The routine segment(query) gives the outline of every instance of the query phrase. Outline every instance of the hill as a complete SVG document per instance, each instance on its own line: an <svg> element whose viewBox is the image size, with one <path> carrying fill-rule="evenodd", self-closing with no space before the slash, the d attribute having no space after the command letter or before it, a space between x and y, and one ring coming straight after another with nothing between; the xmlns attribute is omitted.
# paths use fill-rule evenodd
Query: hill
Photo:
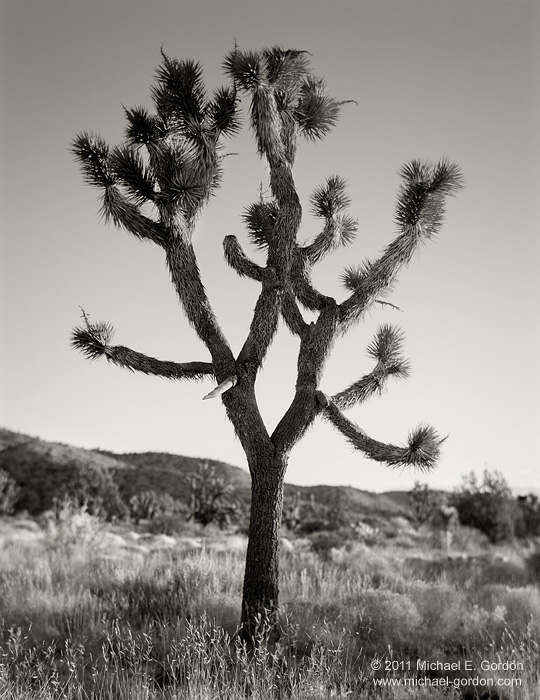
<svg viewBox="0 0 540 700"><path fill-rule="evenodd" d="M76 474L101 474L100 478L111 479L123 501L127 502L131 496L146 490L170 494L173 498L188 503L192 476L197 473L202 462L214 467L218 475L234 486L234 497L248 508L250 497L250 476L246 470L217 460L206 460L173 454L152 452L119 454L100 450L90 450L48 441L0 428L0 468L8 472L21 486L21 495L18 507L27 509L31 513L38 513L50 506L52 499ZM285 484L285 502L316 503L318 507L346 513L351 520L361 520L374 516L388 517L407 515L406 493L400 501L393 494L389 495L373 493L349 487L319 486L299 486Z"/></svg>
<svg viewBox="0 0 540 700"><path fill-rule="evenodd" d="M197 474L202 462L214 468L217 474L224 479L226 483L234 485L235 498L248 505L250 498L250 475L240 468L217 460L197 458L158 452L116 454L99 452L115 460L113 471L114 479L124 499L128 501L131 496L146 490L153 490L159 493L166 493L179 500L187 503L190 497L192 477Z"/></svg>
<svg viewBox="0 0 540 700"><path fill-rule="evenodd" d="M0 429L0 468L8 473L17 483L20 489L18 500L16 504L17 510L26 510L33 516L53 507L54 499L66 493L71 496L83 494L90 507L97 507L100 502L110 514L121 514L123 507L118 489L114 479L114 472L120 466L117 460L101 453L72 446L43 440L4 429Z"/></svg>

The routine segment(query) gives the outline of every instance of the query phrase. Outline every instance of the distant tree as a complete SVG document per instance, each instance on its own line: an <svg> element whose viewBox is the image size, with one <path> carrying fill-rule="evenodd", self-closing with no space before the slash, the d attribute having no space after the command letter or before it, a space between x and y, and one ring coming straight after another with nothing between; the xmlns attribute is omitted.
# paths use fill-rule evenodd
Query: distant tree
<svg viewBox="0 0 540 700"><path fill-rule="evenodd" d="M417 481L412 489L409 493L409 505L412 517L414 521L418 526L428 522L430 520L440 503L440 499L437 493L429 489L428 484L422 484Z"/></svg>
<svg viewBox="0 0 540 700"><path fill-rule="evenodd" d="M66 498L81 507L86 506L90 515L96 515L108 518L116 518L126 515L127 509L122 500L117 486L110 471L106 468L89 462L85 463L75 461L64 468L65 476L62 484L55 495L55 498Z"/></svg>
<svg viewBox="0 0 540 700"><path fill-rule="evenodd" d="M0 469L0 515L11 515L14 511L16 502L20 492L20 488L14 479L4 470Z"/></svg>
<svg viewBox="0 0 540 700"><path fill-rule="evenodd" d="M329 396L321 390L322 372L336 339L354 327L375 304L382 304L403 266L441 229L446 198L463 185L459 167L445 160L431 165L416 159L403 166L395 216L397 235L378 258L344 270L343 280L348 296L341 304L313 286L311 269L335 249L353 242L358 222L346 212L350 201L344 178L332 174L310 197L310 212L321 221L321 229L309 243L299 243L302 209L292 170L300 135L313 142L324 138L336 124L343 103L330 96L323 80L311 72L308 52L275 47L259 51L232 50L224 59L224 69L232 84L207 96L199 63L163 57L152 92L155 113L141 107L126 110L126 141L113 149L99 136L84 132L75 139L72 150L80 164L85 181L101 190L101 209L105 219L162 249L173 283L188 321L209 351L210 360L182 363L159 360L113 343L113 330L110 323L85 321L73 334L73 345L91 359L104 356L110 362L132 370L176 380L215 378L217 386L207 397L219 396L244 450L252 479L251 510L242 607L243 636L252 640L261 619L274 625L279 597L278 573L284 478L290 453L318 416L327 420L356 448L369 457L392 467L411 466L429 470L437 462L442 440L433 428L423 425L413 431L404 447L381 442L370 437L341 413L381 392L389 378L408 377L409 366L402 354L403 334L388 323L380 328L367 350L374 368L341 392ZM222 139L239 131L239 94L249 98L249 119L259 155L267 161L270 197L262 195L245 210L244 219L252 243L267 255L265 266L249 259L236 236L225 236L224 250L226 262L239 274L261 286L245 342L236 355L222 332L203 285L192 240L198 216L220 183L223 161ZM295 393L290 405L272 433L263 422L255 394L256 381L281 318L300 342ZM302 308L315 315L315 321L305 319Z"/></svg>
<svg viewBox="0 0 540 700"><path fill-rule="evenodd" d="M231 524L239 516L238 505L230 500L233 489L232 484L226 484L225 479L217 475L215 467L204 462L199 465L199 471L192 478L188 520L192 520L206 527L209 523L215 523L223 528Z"/></svg>
<svg viewBox="0 0 540 700"><path fill-rule="evenodd" d="M460 523L467 526L474 527L486 534L492 543L511 539L514 534L514 522L516 506L510 489L503 475L497 471L493 472L484 470L482 482L479 482L474 471L463 477L462 483L455 491L451 499L458 512Z"/></svg>

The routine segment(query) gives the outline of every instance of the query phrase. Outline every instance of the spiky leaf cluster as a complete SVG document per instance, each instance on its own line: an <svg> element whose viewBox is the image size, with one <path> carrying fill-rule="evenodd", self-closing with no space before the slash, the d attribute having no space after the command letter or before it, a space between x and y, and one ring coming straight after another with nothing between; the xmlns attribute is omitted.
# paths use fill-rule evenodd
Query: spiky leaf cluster
<svg viewBox="0 0 540 700"><path fill-rule="evenodd" d="M265 74L269 83L278 91L280 95L287 95L290 91L294 91L309 72L309 63L308 52L300 50L291 49L285 50L277 46L261 51L265 68Z"/></svg>
<svg viewBox="0 0 540 700"><path fill-rule="evenodd" d="M407 360L402 356L402 347L404 335L400 330L392 326L385 324L377 329L375 336L367 348L367 354L377 362L374 369L369 373L343 391L333 396L332 400L339 409L349 408L357 404L362 403L375 394L381 394L389 377L402 378L408 378L410 371L410 366Z"/></svg>
<svg viewBox="0 0 540 700"><path fill-rule="evenodd" d="M327 93L324 79L313 76L309 76L302 86L294 114L296 120L303 135L308 139L313 141L324 138L332 129L338 120L340 108L343 103L336 100Z"/></svg>
<svg viewBox="0 0 540 700"><path fill-rule="evenodd" d="M233 79L234 83L244 90L249 90L259 86L264 77L263 68L259 52L251 51L244 52L236 48L225 57L223 64L224 71Z"/></svg>
<svg viewBox="0 0 540 700"><path fill-rule="evenodd" d="M115 180L115 175L110 162L110 149L108 144L98 135L86 132L83 132L74 139L72 146L72 153L80 163L83 176L85 182L90 185L105 188L114 184Z"/></svg>
<svg viewBox="0 0 540 700"><path fill-rule="evenodd" d="M443 220L445 197L454 195L463 185L463 178L459 167L445 158L434 164L426 163L419 160L413 160L403 166L399 171L403 184L398 195L395 217L400 230L406 231L412 228L419 228L427 236L431 236L437 233Z"/></svg>
<svg viewBox="0 0 540 700"><path fill-rule="evenodd" d="M361 289L362 284L371 270L373 263L371 260L366 260L359 265L351 266L346 267L341 274L341 282L345 288L353 292Z"/></svg>
<svg viewBox="0 0 540 700"><path fill-rule="evenodd" d="M311 74L307 52L298 50L286 50L279 47L274 47L258 52L251 51L245 52L236 48L225 57L223 65L225 71L239 88L249 93L251 97L250 118L257 141L258 150L261 155L271 156L282 151L289 162L293 163L296 150L296 136L298 132L311 140L322 139L336 123L342 102L337 101L327 93L324 81ZM279 133L279 143L274 137Z"/></svg>
<svg viewBox="0 0 540 700"><path fill-rule="evenodd" d="M311 212L314 216L322 218L330 218L336 214L341 212L349 206L351 200L346 193L347 183L341 176L329 176L323 186L316 187L310 197Z"/></svg>
<svg viewBox="0 0 540 700"><path fill-rule="evenodd" d="M345 180L339 176L330 176L323 185L316 188L312 193L310 197L311 213L316 217L326 219L325 227L310 245L304 246L303 252L311 264L318 262L329 252L339 247L350 244L355 238L358 227L358 221L351 216L341 213L350 205L350 199L346 193L347 184Z"/></svg>
<svg viewBox="0 0 540 700"><path fill-rule="evenodd" d="M157 113L151 114L144 106L125 110L127 124L125 142L112 150L102 138L93 134L83 133L77 136L72 145L72 152L81 165L85 179L90 184L102 189L102 211L107 218L138 236L163 243L152 226L161 223L168 224L172 216L181 215L189 224L219 184L221 176L221 138L237 133L239 126L238 108L235 88L219 88L207 97L200 65L193 61L175 61L162 52L162 62L157 71L152 95ZM158 220L152 220L142 214L140 206L150 203Z"/></svg>
<svg viewBox="0 0 540 700"><path fill-rule="evenodd" d="M446 438L442 438L432 426L424 425L420 425L409 434L407 447L404 450L402 457L395 466L413 466L426 471L432 469L436 463L440 455L440 447Z"/></svg>
<svg viewBox="0 0 540 700"><path fill-rule="evenodd" d="M137 146L141 145L150 146L158 144L167 135L167 130L164 123L158 115L151 115L145 107L135 107L137 108L125 109L125 116L127 121L126 134L126 138L128 145Z"/></svg>
<svg viewBox="0 0 540 700"><path fill-rule="evenodd" d="M110 158L111 165L118 180L125 188L127 193L134 203L139 205L148 202L153 202L156 197L156 180L155 175L145 164L139 150L128 144L124 144L113 149Z"/></svg>
<svg viewBox="0 0 540 700"><path fill-rule="evenodd" d="M72 340L71 344L73 348L81 351L91 360L96 360L105 354L112 341L114 334L114 329L109 323L105 322L90 323L85 315L85 325L74 329L72 335Z"/></svg>
<svg viewBox="0 0 540 700"><path fill-rule="evenodd" d="M402 357L402 348L404 337L404 333L399 329L388 324L379 327L376 332L374 339L367 348L368 355L374 358L387 375L393 375L400 378L405 378L409 376L410 370L409 363Z"/></svg>
<svg viewBox="0 0 540 700"><path fill-rule="evenodd" d="M264 201L260 200L251 204L245 211L243 215L243 220L248 230L248 234L250 239L255 246L261 249L266 249L273 237L276 222L279 212L279 208L277 204L274 200Z"/></svg>

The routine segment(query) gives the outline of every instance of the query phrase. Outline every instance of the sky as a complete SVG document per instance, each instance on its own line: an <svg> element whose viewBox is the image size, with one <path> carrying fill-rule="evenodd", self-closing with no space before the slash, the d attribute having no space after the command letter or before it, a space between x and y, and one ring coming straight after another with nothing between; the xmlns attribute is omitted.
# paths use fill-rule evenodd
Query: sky
<svg viewBox="0 0 540 700"><path fill-rule="evenodd" d="M344 106L337 126L323 142L300 144L294 174L305 211L299 238L308 242L318 231L319 222L309 215L308 194L331 174L346 178L359 231L355 243L321 263L313 276L320 290L342 302L348 295L339 282L343 268L375 256L397 234L393 217L400 165L413 158L436 160L443 156L461 165L467 187L448 203L444 228L401 273L390 300L399 310L379 306L337 344L319 387L329 395L341 390L372 369L366 349L379 325L390 322L403 329L412 370L409 380L390 382L386 393L346 413L373 438L400 444L418 423L430 423L447 437L438 467L429 474L390 469L364 458L327 424L319 420L292 452L286 480L298 484L348 485L372 491L409 490L417 480L434 488L453 489L468 472L500 471L515 490L540 488L538 429L540 422L540 215L540 89L540 3L518 0L324 0L175 1L159 0L1 0L0 5L0 203L1 207L0 288L0 425L47 440L121 452L161 451L222 460L246 468L245 458L219 400L202 402L212 381L180 383L134 374L103 362L92 363L70 348L70 335L83 307L93 320L108 320L116 329L115 342L155 357L182 362L210 359L181 312L160 250L104 223L98 216L98 191L85 185L68 147L79 131L95 131L114 145L123 140L123 106L151 105L150 90L162 47L170 56L200 60L209 90L226 83L220 62L236 41L242 50L276 46L309 50L314 73L324 77L331 95L358 103ZM203 279L223 330L236 353L243 344L259 289L254 281L239 279L223 260L222 238L233 233L250 249L240 216L269 180L245 121L243 132L229 143L223 185L202 216L194 239ZM293 397L297 342L283 326L271 348L256 389L261 411L272 430Z"/></svg>

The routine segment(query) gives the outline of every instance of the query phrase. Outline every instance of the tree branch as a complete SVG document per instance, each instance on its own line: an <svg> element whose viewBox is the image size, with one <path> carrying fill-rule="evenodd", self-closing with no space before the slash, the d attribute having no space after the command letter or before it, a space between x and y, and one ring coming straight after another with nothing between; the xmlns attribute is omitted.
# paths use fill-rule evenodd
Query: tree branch
<svg viewBox="0 0 540 700"><path fill-rule="evenodd" d="M299 336L300 338L304 336L309 326L305 321L299 308L294 294L289 290L283 294L281 313L284 320L287 326L291 332Z"/></svg>
<svg viewBox="0 0 540 700"><path fill-rule="evenodd" d="M73 141L71 151L80 165L85 181L102 192L102 201L101 212L107 221L111 221L127 230L138 238L150 240L163 247L166 242L166 227L143 215L138 205L142 201L141 190L145 193L144 199L151 198L152 183L150 175L145 172L141 160L133 153L129 156L121 149L117 149L111 154L109 145L98 135L86 132L78 135ZM131 186L132 195L137 188L140 190L135 197L136 203L122 193L117 185L119 180ZM131 168L130 177L126 172Z"/></svg>
<svg viewBox="0 0 540 700"><path fill-rule="evenodd" d="M151 241L164 248L167 242L167 228L162 224L154 221L148 217L142 214L138 206L128 200L114 184L106 188L102 196L102 204L101 211L107 221L112 221L114 224L122 227L140 239L146 239Z"/></svg>
<svg viewBox="0 0 540 700"><path fill-rule="evenodd" d="M310 197L311 212L314 216L325 219L324 228L312 243L300 249L311 265L319 261L329 252L341 246L347 245L353 241L358 227L357 221L351 217L340 214L350 205L350 200L346 193L347 184L345 180L338 176L327 177L325 184L315 189Z"/></svg>
<svg viewBox="0 0 540 700"><path fill-rule="evenodd" d="M298 356L298 368L295 394L292 401L284 415L276 427L271 437L273 443L277 449L288 452L305 433L314 420L320 408L316 399L317 390L327 358L333 346L338 327L339 308L335 302L327 305L320 313L316 323L308 325L301 337L300 348Z"/></svg>
<svg viewBox="0 0 540 700"><path fill-rule="evenodd" d="M291 279L293 288L296 295L301 304L307 309L311 311L321 311L326 305L335 303L334 299L326 296L317 290L313 285L310 277L311 265L308 258L303 249L296 246L294 251L294 255L291 272Z"/></svg>
<svg viewBox="0 0 540 700"><path fill-rule="evenodd" d="M328 218L322 231L310 244L301 248L311 264L315 264L321 260L330 252L342 246L347 245L354 239L357 228L357 222L350 217L334 215Z"/></svg>
<svg viewBox="0 0 540 700"><path fill-rule="evenodd" d="M445 438L441 439L433 428L429 426L420 426L409 435L407 446L398 446L381 442L369 437L365 432L341 413L335 404L330 401L322 412L324 416L335 428L340 431L353 447L375 461L383 462L392 467L412 466L424 470L431 470L435 465L440 455L440 446Z"/></svg>
<svg viewBox="0 0 540 700"><path fill-rule="evenodd" d="M344 390L332 396L331 401L340 409L345 409L350 408L357 404L363 403L373 395L382 393L386 376L377 369L364 376L359 380Z"/></svg>
<svg viewBox="0 0 540 700"><path fill-rule="evenodd" d="M262 279L262 289L255 307L249 333L237 359L239 364L249 363L254 371L261 366L276 332L278 327L278 323L281 310L281 303L283 287L272 268L266 267L263 272Z"/></svg>
<svg viewBox="0 0 540 700"><path fill-rule="evenodd" d="M103 356L110 362L124 368L135 371L170 379L182 380L193 379L199 380L207 376L214 376L213 363L201 362L177 363L169 361L163 361L132 350L123 346L115 346L111 345L113 330L110 325L102 322L94 324L89 323L88 319L84 313L85 326L75 328L72 335L72 347L81 351L91 360L95 360Z"/></svg>
<svg viewBox="0 0 540 700"><path fill-rule="evenodd" d="M248 223L260 241L268 250L266 269L262 277L262 289L256 305L249 334L237 359L257 369L261 364L277 329L284 291L290 286L291 271L296 245L296 238L301 221L302 211L292 172L297 130L286 128L289 106L287 101L300 91L307 69L301 52L293 54L279 50L272 52L242 52L236 48L225 58L224 67L238 87L250 95L250 116L259 154L265 157L269 165L270 187L275 203L267 207L262 202L248 211Z"/></svg>
<svg viewBox="0 0 540 700"><path fill-rule="evenodd" d="M223 244L226 262L242 277L246 277L261 282L263 273L263 268L252 261L247 257L236 237L231 235L225 237Z"/></svg>
<svg viewBox="0 0 540 700"><path fill-rule="evenodd" d="M415 160L403 167L400 172L403 184L398 194L396 209L396 222L400 233L384 250L381 256L375 261L369 261L360 268L347 270L344 277L346 286L352 291L352 295L341 305L342 323L347 326L357 321L365 311L378 297L390 289L400 269L411 261L413 255L420 245L434 237L440 229L444 215L445 198L452 195L462 187L462 176L458 166L444 160L432 166Z"/></svg>
<svg viewBox="0 0 540 700"><path fill-rule="evenodd" d="M350 408L358 403L362 403L375 393L382 393L387 380L391 376L398 378L407 378L411 370L408 361L403 358L401 352L404 335L400 330L389 325L383 325L378 328L373 340L367 349L368 355L375 359L377 364L372 371L350 386L332 397L332 402L340 409Z"/></svg>
<svg viewBox="0 0 540 700"><path fill-rule="evenodd" d="M226 339L222 332L206 294L201 278L196 256L189 236L184 236L179 230L178 234L173 234L170 244L166 247L167 261L172 280L188 320L207 347L212 357L213 364L216 378L220 381L236 373L234 357Z"/></svg>

